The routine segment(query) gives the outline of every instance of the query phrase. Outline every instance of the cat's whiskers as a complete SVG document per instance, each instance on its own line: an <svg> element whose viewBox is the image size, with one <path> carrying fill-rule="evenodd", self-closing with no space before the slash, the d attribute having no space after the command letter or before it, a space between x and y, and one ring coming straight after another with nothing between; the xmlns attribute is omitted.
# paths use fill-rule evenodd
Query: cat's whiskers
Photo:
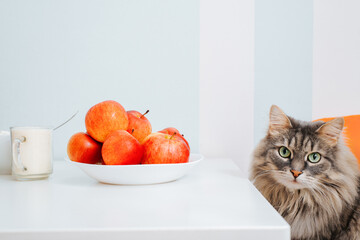
<svg viewBox="0 0 360 240"><path fill-rule="evenodd" d="M274 170L270 169L272 170L268 170L260 171L262 172L258 174L252 181L253 184L259 177L261 177L275 173L279 173L283 171L278 170Z"/></svg>
<svg viewBox="0 0 360 240"><path fill-rule="evenodd" d="M339 192L335 189L329 191L329 190L321 181L317 181L311 182L312 181L308 182L307 182L310 191L315 195L316 195L325 201L333 203L330 207L325 209L329 214L334 215L338 215L337 208L341 208L343 204L342 203L340 198L339 197ZM333 192L336 191L336 193Z"/></svg>

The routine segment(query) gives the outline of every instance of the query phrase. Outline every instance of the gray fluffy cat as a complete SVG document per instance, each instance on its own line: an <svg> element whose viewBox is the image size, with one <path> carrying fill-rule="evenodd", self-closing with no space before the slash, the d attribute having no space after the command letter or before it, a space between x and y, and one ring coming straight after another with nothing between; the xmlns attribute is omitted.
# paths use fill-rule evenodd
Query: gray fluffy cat
<svg viewBox="0 0 360 240"><path fill-rule="evenodd" d="M281 109L276 106L272 106L270 112L270 121L267 135L256 147L251 167L250 178L255 186L291 226L291 239L315 239L323 240L330 239L343 240L360 239L360 197L359 170L357 160L342 140L342 133L344 122L343 118L337 118L326 123L320 121L316 122L305 122L296 120L284 114Z"/></svg>

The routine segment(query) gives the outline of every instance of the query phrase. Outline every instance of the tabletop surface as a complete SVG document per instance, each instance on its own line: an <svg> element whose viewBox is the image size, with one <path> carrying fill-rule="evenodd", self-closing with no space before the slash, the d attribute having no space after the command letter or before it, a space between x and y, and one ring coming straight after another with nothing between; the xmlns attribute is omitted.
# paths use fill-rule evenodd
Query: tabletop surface
<svg viewBox="0 0 360 240"><path fill-rule="evenodd" d="M60 160L54 162L54 172L48 180L18 182L8 175L0 175L0 239L61 239L65 237L69 239L78 239L83 236L89 239L141 239L210 239L258 239L262 237L279 240L284 239L290 239L290 230L289 226L248 180L242 177L238 168L230 159L205 159L187 175L176 181L161 184L147 185L111 185L99 183L88 176L75 166Z"/></svg>

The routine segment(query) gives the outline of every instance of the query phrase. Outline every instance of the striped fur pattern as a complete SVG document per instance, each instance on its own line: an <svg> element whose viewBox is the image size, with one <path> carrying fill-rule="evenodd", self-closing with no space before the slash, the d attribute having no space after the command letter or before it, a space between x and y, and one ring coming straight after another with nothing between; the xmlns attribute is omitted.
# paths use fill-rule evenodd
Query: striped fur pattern
<svg viewBox="0 0 360 240"><path fill-rule="evenodd" d="M342 140L343 118L338 118L327 123L321 122L307 122L299 121L287 116L276 106L272 106L270 113L270 120L268 133L255 149L250 171L250 179L256 187L291 226L291 236L293 240L311 239L318 240L334 239L338 240L351 240L360 239L360 224L359 172L357 160ZM314 163L309 161L309 155L315 152L321 155L320 162ZM279 149L284 146L291 152L288 158L281 156ZM301 174L296 177L290 170Z"/></svg>

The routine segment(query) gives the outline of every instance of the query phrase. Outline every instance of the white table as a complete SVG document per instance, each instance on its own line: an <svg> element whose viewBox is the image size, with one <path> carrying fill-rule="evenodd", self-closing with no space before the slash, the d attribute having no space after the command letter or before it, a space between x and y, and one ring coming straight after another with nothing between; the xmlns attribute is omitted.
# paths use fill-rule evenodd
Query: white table
<svg viewBox="0 0 360 240"><path fill-rule="evenodd" d="M54 240L61 239L81 239L90 240L94 239L165 240L228 240L263 239L286 240L290 239L290 227L252 185L247 179L242 178L237 166L230 159L205 159L190 174L174 182L154 185L127 186L123 185L108 185L99 183L85 175L80 169L63 161L55 161L54 168L54 174L47 180L23 182L15 181L9 176L0 176L0 240L50 239Z"/></svg>

